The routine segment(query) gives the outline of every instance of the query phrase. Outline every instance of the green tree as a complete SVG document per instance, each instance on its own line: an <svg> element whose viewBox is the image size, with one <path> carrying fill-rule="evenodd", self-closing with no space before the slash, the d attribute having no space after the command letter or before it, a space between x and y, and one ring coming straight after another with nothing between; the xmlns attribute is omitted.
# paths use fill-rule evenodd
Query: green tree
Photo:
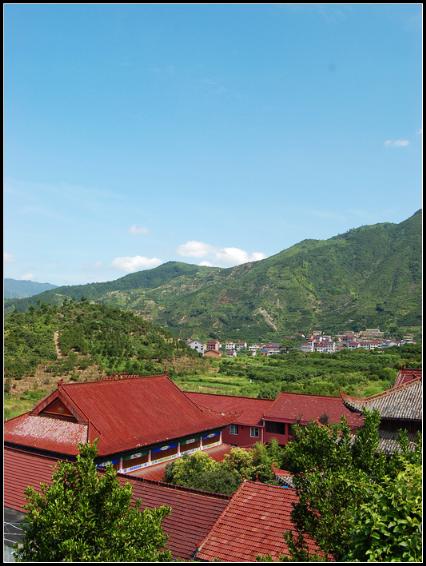
<svg viewBox="0 0 426 566"><path fill-rule="evenodd" d="M352 561L364 560L380 562L396 561L405 562L422 562L422 471L420 465L406 463L402 470L397 474L396 478L387 476L371 493L369 499L360 506L355 515L354 525L351 533L352 539L347 558Z"/></svg>
<svg viewBox="0 0 426 566"><path fill-rule="evenodd" d="M316 424L296 428L296 439L285 447L285 457L289 463L293 457L295 471L294 482L299 498L291 515L298 531L296 538L290 531L285 534L294 561L307 553L302 544L305 535L310 535L326 555L333 555L336 560L416 561L421 555L421 446L419 441L414 451L405 433L400 436L400 448L394 454L386 455L378 450L379 441L378 430L380 420L377 412L365 412L365 426L357 431L355 438L351 440L344 420L338 426L323 426Z"/></svg>
<svg viewBox="0 0 426 566"><path fill-rule="evenodd" d="M164 549L167 538L162 529L162 522L171 509L163 507L141 510L139 501L132 505L132 488L130 484L122 486L118 480L114 469L109 465L103 473L98 472L95 464L96 444L79 445L80 452L76 462L60 462L54 472L51 486L42 484L40 493L33 488L27 488L27 513L23 522L24 536L23 544L17 551L17 558L22 561L54 562L69 561L125 562L148 561L167 561L171 559L171 553Z"/></svg>

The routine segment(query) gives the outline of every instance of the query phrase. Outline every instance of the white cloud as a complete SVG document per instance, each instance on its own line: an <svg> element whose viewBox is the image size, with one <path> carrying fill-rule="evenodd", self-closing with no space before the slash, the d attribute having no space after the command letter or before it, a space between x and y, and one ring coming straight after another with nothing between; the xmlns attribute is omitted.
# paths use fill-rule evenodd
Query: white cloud
<svg viewBox="0 0 426 566"><path fill-rule="evenodd" d="M398 139L394 140L388 139L389 140L385 140L384 145L387 147L406 147L410 144L409 140L403 139Z"/></svg>
<svg viewBox="0 0 426 566"><path fill-rule="evenodd" d="M267 256L262 252L254 252L250 253L240 248L232 247L219 248L210 244L198 241L192 240L180 245L177 249L177 253L182 256L189 257L207 258L198 265L208 266L221 265L228 267L263 259Z"/></svg>
<svg viewBox="0 0 426 566"><path fill-rule="evenodd" d="M219 261L228 265L238 265L249 262L253 261L257 261L265 258L266 256L261 252L254 252L250 254L246 251L239 248L231 247L227 247L218 250L215 255Z"/></svg>
<svg viewBox="0 0 426 566"><path fill-rule="evenodd" d="M13 261L13 255L5 251L4 254L4 262L5 264L9 263Z"/></svg>
<svg viewBox="0 0 426 566"><path fill-rule="evenodd" d="M132 225L128 230L130 234L135 235L146 235L150 232L149 231L146 227L136 225Z"/></svg>
<svg viewBox="0 0 426 566"><path fill-rule="evenodd" d="M188 241L177 248L178 255L186 257L204 257L213 251L214 248L208 244L198 241Z"/></svg>
<svg viewBox="0 0 426 566"><path fill-rule="evenodd" d="M33 273L28 272L19 277L20 280L33 280L34 278L34 277Z"/></svg>
<svg viewBox="0 0 426 566"><path fill-rule="evenodd" d="M162 263L162 260L158 258L149 258L142 256L128 256L126 257L119 257L115 258L112 262L112 266L122 271L130 273L143 269L152 268L156 267Z"/></svg>

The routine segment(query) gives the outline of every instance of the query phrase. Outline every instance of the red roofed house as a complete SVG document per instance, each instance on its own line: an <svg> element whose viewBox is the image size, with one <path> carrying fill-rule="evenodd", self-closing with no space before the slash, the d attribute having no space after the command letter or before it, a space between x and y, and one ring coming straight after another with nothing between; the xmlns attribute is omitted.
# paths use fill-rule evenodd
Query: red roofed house
<svg viewBox="0 0 426 566"><path fill-rule="evenodd" d="M167 546L175 559L190 560L195 551L229 503L229 497L221 495L209 494L203 492L127 476L119 476L120 482L132 484L133 500L142 500L142 509L166 505L171 507L171 512L165 519L163 525L168 538ZM59 460L54 458L6 446L4 453L4 502L5 552L13 562L10 547L21 540L23 533L19 526L24 516L25 488L29 486L39 489L41 482L50 484L53 471Z"/></svg>
<svg viewBox="0 0 426 566"><path fill-rule="evenodd" d="M266 443L275 437L281 445L285 445L291 438L291 426L296 423L305 424L311 421L317 421L325 423L339 423L341 416L345 416L351 429L355 429L363 425L363 416L354 413L346 407L341 398L337 397L282 393L274 400L268 400L243 397L196 393L189 393L185 394L199 405L217 412L233 413L234 417L231 424L222 433L224 442L235 445L245 447L252 445L259 441Z"/></svg>
<svg viewBox="0 0 426 566"><path fill-rule="evenodd" d="M110 461L118 471L127 473L200 450L204 450L222 444L222 429L232 421L229 416L198 406L179 389L165 374L147 377L129 376L118 376L94 382L66 384L59 384L57 390L43 400L30 412L7 421L4 427L5 445L25 449L52 456L72 458L77 455L79 442L92 442L98 438L98 463L101 467Z"/></svg>
<svg viewBox="0 0 426 566"><path fill-rule="evenodd" d="M232 423L223 430L222 435L223 441L228 444L246 447L254 445L258 441L264 442L264 436L263 415L273 403L273 401L253 398L190 392L186 392L187 396L198 405L217 412L223 412L234 415Z"/></svg>
<svg viewBox="0 0 426 566"><path fill-rule="evenodd" d="M359 415L352 412L345 406L340 397L309 395L294 393L280 393L270 407L263 415L263 420L265 429L264 440L266 443L275 437L281 445L285 445L292 437L291 428L293 424L300 424L305 425L313 421L321 422L323 424L331 424L338 423L342 417L345 417L351 430L358 428L363 425L363 418Z"/></svg>
<svg viewBox="0 0 426 566"><path fill-rule="evenodd" d="M264 484L259 482L245 481L233 496L227 506L201 544L195 556L196 560L211 561L240 562L255 562L258 556L269 555L275 560L279 560L280 556L284 554L288 555L288 548L283 536L285 531L296 531L291 518L291 513L294 505L298 499L294 489ZM319 548L309 536L305 538L308 548L311 553L321 554Z"/></svg>

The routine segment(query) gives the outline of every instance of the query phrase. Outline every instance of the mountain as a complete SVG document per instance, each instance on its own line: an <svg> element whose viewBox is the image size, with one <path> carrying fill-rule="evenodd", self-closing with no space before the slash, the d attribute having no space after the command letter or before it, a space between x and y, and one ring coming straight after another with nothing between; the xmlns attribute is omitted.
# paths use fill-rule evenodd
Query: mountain
<svg viewBox="0 0 426 566"><path fill-rule="evenodd" d="M42 293L42 292L56 288L58 286L48 283L41 283L28 280L18 280L10 278L4 278L4 299L24 298L33 296Z"/></svg>
<svg viewBox="0 0 426 566"><path fill-rule="evenodd" d="M59 288L41 294L34 298L14 301L7 309L24 310L36 302L61 303L66 297L79 298L83 296L101 302L136 311L146 318L167 327L175 334L182 336L269 340L298 332L305 333L315 328L331 332L368 327L379 327L383 330L420 328L421 322L421 236L422 214L420 210L400 224L386 223L360 227L326 240L305 240L267 259L226 269L213 268L170 262L154 269L132 274L112 282Z"/></svg>

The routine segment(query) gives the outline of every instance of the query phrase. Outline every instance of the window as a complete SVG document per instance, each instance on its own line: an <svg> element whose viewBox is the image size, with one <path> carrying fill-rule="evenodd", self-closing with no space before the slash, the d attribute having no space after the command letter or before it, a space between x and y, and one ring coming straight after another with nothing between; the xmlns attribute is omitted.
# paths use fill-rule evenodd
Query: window
<svg viewBox="0 0 426 566"><path fill-rule="evenodd" d="M265 421L265 425L266 431L267 432L279 434L285 434L285 424L283 423L274 422L270 421Z"/></svg>
<svg viewBox="0 0 426 566"><path fill-rule="evenodd" d="M232 424L230 426L230 434L234 435L238 435L238 425Z"/></svg>
<svg viewBox="0 0 426 566"><path fill-rule="evenodd" d="M259 437L259 428L257 427L250 427L250 437Z"/></svg>

